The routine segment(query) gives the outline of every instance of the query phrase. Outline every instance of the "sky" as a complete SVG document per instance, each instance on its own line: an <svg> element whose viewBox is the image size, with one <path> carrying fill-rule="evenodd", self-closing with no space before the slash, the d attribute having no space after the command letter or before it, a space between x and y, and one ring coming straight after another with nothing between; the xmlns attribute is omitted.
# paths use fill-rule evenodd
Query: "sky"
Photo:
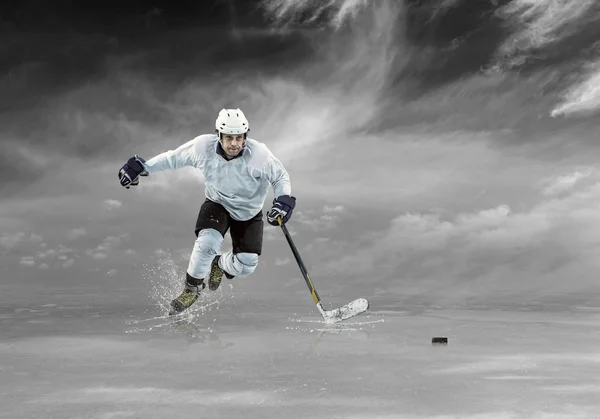
<svg viewBox="0 0 600 419"><path fill-rule="evenodd" d="M203 177L191 168L152 175L128 191L119 185L117 171L135 153L147 159L212 130L220 108L242 108L250 122L252 137L268 145L289 171L297 207L288 226L321 296L347 293L365 297L386 294L400 301L418 298L433 304L463 305L566 301L595 298L600 251L600 152L597 139L600 103L600 6L594 0L492 0L488 1L444 0L432 6L420 1L306 0L179 2L177 7L161 1L91 2L86 10L74 10L68 1L3 4L0 91L0 296L23 296L28 289L92 288L109 294L125 289L145 290L158 276L157 269L183 278L194 239L195 220L204 196ZM254 275L235 284L245 289L307 294L298 268L279 228L266 225L263 256Z"/></svg>

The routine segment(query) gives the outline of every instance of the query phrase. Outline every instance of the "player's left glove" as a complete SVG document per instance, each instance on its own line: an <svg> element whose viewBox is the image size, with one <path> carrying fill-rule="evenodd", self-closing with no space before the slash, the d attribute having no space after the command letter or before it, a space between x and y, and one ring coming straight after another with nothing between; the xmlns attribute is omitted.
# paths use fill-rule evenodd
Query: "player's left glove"
<svg viewBox="0 0 600 419"><path fill-rule="evenodd" d="M296 198L292 196L286 195L282 195L274 200L272 207L267 214L267 220L270 224L275 226L279 225L277 219L281 216L284 225L290 218L293 210L295 206Z"/></svg>
<svg viewBox="0 0 600 419"><path fill-rule="evenodd" d="M146 161L137 155L135 155L129 159L125 165L120 169L118 175L120 182L122 186L128 189L132 186L135 186L139 184L139 176L148 176L148 172L144 168L143 164Z"/></svg>

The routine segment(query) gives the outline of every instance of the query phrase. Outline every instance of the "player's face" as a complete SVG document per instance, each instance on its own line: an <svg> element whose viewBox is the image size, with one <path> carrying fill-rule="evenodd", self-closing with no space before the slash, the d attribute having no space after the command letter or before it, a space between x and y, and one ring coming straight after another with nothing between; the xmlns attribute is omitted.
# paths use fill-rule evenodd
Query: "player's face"
<svg viewBox="0 0 600 419"><path fill-rule="evenodd" d="M225 152L229 157L235 157L240 153L244 143L244 135L223 135L222 140L222 145Z"/></svg>

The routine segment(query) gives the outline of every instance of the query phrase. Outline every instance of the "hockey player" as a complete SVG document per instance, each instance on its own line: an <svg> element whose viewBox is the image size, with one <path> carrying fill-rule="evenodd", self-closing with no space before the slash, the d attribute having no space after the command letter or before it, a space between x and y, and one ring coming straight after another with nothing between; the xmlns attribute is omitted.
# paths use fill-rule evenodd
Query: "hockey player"
<svg viewBox="0 0 600 419"><path fill-rule="evenodd" d="M288 173L282 164L264 144L248 137L249 123L241 109L221 109L215 122L216 134L202 134L173 150L166 151L146 161L137 155L131 157L118 173L120 184L128 189L139 184L139 177L162 171L190 166L199 169L205 178L205 200L200 208L195 227L196 238L188 265L183 292L171 301L171 314L179 313L190 307L198 298L200 293L206 286L203 280L207 279L209 290L219 289L223 274L230 279L236 276L248 276L256 269L262 249L263 233L263 206L270 185L273 189L274 197L272 207L267 214L267 222L277 226L279 216L285 224L289 219L295 206L296 197L291 196L291 186ZM229 229L233 247L231 252L219 254L224 237Z"/></svg>

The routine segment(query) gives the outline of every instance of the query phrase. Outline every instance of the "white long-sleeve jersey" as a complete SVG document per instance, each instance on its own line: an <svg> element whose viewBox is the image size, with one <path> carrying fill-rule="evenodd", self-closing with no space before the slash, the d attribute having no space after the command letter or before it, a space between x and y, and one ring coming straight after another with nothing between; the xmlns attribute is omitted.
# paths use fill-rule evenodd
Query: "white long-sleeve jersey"
<svg viewBox="0 0 600 419"><path fill-rule="evenodd" d="M230 160L225 159L219 147L218 136L211 134L203 134L193 139L173 150L166 151L146 161L144 165L149 174L191 166L201 170L205 180L205 197L224 206L233 219L243 221L251 219L263 208L269 186L273 187L274 197L291 194L291 186L289 175L280 160L276 158L264 143L248 138L241 155Z"/></svg>

